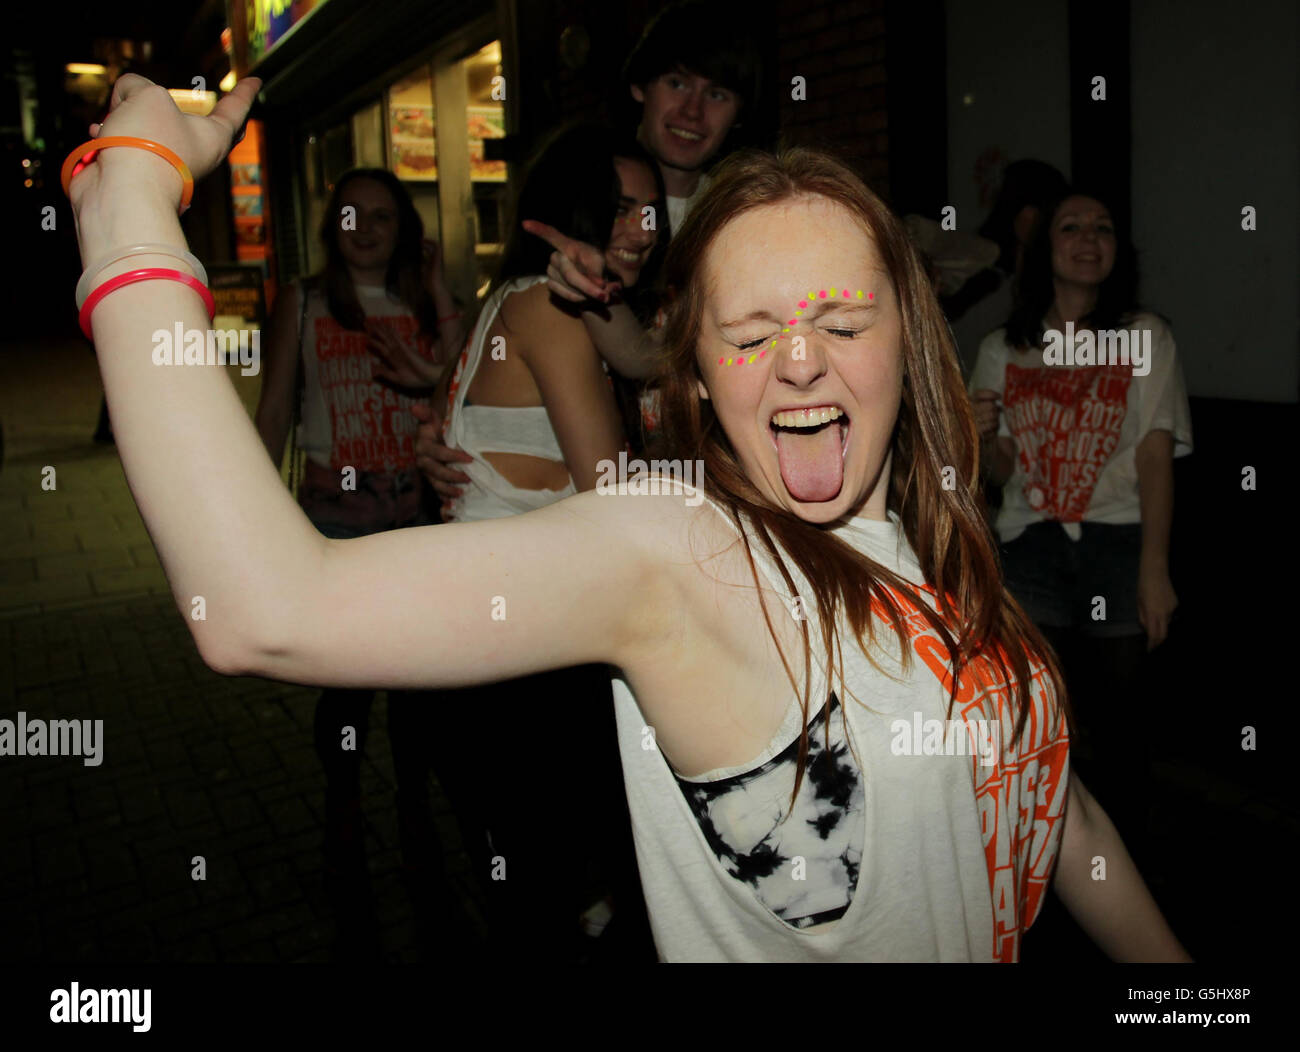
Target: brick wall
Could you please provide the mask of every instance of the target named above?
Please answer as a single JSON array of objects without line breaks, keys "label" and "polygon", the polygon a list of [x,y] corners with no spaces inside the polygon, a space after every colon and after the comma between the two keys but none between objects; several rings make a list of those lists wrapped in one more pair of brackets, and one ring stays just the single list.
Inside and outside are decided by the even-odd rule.
[{"label": "brick wall", "polygon": [[[879,194],[888,193],[889,147],[886,92],[884,0],[778,0],[776,76],[770,79],[778,101],[781,144],[819,146],[834,150],[852,165]],[[806,83],[806,101],[792,100],[792,77],[802,76]]]}]

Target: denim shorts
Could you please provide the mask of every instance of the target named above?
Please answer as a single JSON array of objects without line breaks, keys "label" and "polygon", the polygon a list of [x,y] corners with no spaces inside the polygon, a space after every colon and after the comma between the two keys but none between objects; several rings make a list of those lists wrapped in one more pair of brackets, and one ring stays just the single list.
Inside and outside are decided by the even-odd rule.
[{"label": "denim shorts", "polygon": [[[1141,549],[1141,524],[1116,525],[1082,522],[1080,541],[1073,541],[1058,522],[1046,521],[1032,524],[1017,538],[1000,546],[1006,586],[1036,626],[1052,628],[1071,628],[1093,637],[1120,637],[1143,634],[1138,615],[1137,591]],[[1104,612],[1098,598],[1105,600]]]}]

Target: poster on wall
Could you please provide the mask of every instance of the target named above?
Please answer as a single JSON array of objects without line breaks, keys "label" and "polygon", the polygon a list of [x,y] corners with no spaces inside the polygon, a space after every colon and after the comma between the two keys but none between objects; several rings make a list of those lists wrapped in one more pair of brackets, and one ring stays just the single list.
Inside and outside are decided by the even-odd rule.
[{"label": "poster on wall", "polygon": [[507,178],[506,161],[484,160],[484,139],[505,138],[505,125],[504,108],[500,106],[472,106],[467,106],[467,118],[472,181],[485,182],[505,182]]},{"label": "poster on wall", "polygon": [[399,178],[417,181],[433,181],[437,179],[437,168],[435,148],[435,119],[433,105],[403,105],[389,104],[390,138],[392,149],[392,170]]}]

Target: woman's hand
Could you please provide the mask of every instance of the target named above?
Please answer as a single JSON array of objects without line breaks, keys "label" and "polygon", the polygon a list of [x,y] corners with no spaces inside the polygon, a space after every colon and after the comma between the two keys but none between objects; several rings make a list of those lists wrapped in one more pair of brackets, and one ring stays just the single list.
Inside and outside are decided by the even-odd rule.
[{"label": "woman's hand", "polygon": [[402,387],[411,388],[426,388],[435,386],[440,380],[443,368],[421,355],[417,345],[405,340],[389,327],[377,322],[367,322],[367,347],[383,365],[376,367],[372,366],[372,377],[383,379]]},{"label": "woman's hand", "polygon": [[619,283],[606,281],[602,277],[605,267],[604,254],[596,247],[568,237],[549,225],[526,219],[522,224],[524,230],[543,239],[554,248],[547,271],[549,289],[559,297],[575,303],[583,303],[593,298],[607,305],[621,287]]},{"label": "woman's hand", "polygon": [[[261,80],[252,76],[239,81],[234,90],[222,98],[208,117],[181,113],[166,89],[136,74],[124,74],[114,84],[109,115],[102,124],[91,125],[91,137],[132,136],[148,139],[171,149],[187,164],[196,183],[223,162],[261,87]],[[107,197],[112,187],[126,181],[153,187],[179,201],[182,177],[169,162],[145,150],[123,147],[104,150],[72,180],[70,197],[79,214],[83,206]]]},{"label": "woman's hand", "polygon": [[997,436],[999,420],[999,392],[989,389],[982,389],[974,391],[971,397],[974,416],[978,434],[982,442],[990,441]]},{"label": "woman's hand", "polygon": [[417,433],[416,448],[416,464],[442,499],[441,507],[445,518],[449,515],[449,502],[461,497],[460,485],[471,483],[470,477],[450,466],[456,463],[472,463],[474,458],[467,453],[442,444],[443,421],[440,413],[429,406],[420,404],[411,407],[412,412],[421,423]]},{"label": "woman's hand", "polygon": [[1179,603],[1167,571],[1163,569],[1144,569],[1140,570],[1138,586],[1138,612],[1139,620],[1147,635],[1149,651],[1160,645],[1167,637],[1169,623]]}]

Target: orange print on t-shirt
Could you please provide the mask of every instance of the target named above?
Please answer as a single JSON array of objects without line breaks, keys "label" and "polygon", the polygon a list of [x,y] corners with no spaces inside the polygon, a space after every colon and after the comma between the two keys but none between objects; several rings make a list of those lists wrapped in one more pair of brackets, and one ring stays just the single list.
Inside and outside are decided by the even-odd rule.
[{"label": "orange print on t-shirt", "polygon": [[[984,766],[978,754],[972,755],[972,777],[989,879],[993,916],[992,961],[1011,963],[1018,960],[1021,936],[1037,917],[1050,882],[1063,830],[1068,783],[1069,733],[1044,665],[1031,661],[1030,708],[1020,742],[1012,746],[1017,710],[991,656],[979,655],[964,667],[959,678],[952,718],[977,726],[980,720],[998,727],[1001,750],[996,763]],[[900,610],[914,653],[935,676],[948,696],[952,688],[951,664],[946,647],[916,606],[894,589],[884,586]],[[918,590],[933,603],[938,592],[923,586]],[[888,621],[881,603],[873,599],[873,612]]]}]

